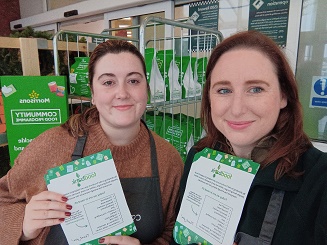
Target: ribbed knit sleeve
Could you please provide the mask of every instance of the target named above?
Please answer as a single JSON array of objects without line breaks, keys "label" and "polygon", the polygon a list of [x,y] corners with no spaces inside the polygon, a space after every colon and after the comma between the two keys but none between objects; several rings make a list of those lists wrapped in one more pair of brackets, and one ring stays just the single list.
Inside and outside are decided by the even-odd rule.
[{"label": "ribbed knit sleeve", "polygon": [[76,140],[68,135],[62,128],[58,127],[45,132],[33,140],[29,144],[19,155],[16,159],[14,165],[4,177],[0,179],[0,244],[30,244],[28,245],[44,244],[44,240],[46,236],[48,229],[44,229],[37,238],[30,241],[24,242],[19,241],[22,234],[22,226],[26,204],[30,201],[31,197],[47,189],[46,188],[44,177],[48,169],[57,165],[67,162],[70,158],[71,153],[62,144],[63,139],[65,142],[65,146],[73,146]]}]

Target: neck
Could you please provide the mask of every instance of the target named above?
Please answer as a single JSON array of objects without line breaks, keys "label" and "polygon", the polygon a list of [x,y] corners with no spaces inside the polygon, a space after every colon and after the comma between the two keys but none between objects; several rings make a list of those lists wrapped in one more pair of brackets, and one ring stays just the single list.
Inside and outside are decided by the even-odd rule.
[{"label": "neck", "polygon": [[109,140],[113,145],[117,146],[121,146],[130,144],[137,136],[139,134],[140,128],[140,123],[127,127],[121,127],[123,128],[111,127],[105,126],[101,124],[102,127]]},{"label": "neck", "polygon": [[233,151],[235,155],[241,158],[251,159],[251,154],[253,149],[252,145],[251,147],[248,147],[244,148],[246,147],[239,148],[241,147],[232,146]]}]

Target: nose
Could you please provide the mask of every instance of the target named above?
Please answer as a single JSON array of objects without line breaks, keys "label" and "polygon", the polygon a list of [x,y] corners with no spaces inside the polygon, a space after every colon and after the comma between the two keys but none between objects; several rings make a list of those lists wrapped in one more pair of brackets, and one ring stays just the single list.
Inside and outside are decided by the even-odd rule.
[{"label": "nose", "polygon": [[116,98],[120,99],[124,99],[128,98],[129,94],[128,89],[125,83],[123,82],[121,83],[119,83],[118,87],[117,85]]},{"label": "nose", "polygon": [[231,102],[230,107],[231,113],[235,116],[239,116],[245,113],[246,111],[246,101],[243,94],[239,93],[234,93]]}]

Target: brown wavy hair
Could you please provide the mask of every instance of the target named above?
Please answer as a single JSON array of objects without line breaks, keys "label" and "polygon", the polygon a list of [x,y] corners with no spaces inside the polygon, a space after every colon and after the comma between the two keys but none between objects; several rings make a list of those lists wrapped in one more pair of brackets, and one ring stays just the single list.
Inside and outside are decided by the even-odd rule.
[{"label": "brown wavy hair", "polygon": [[[122,40],[115,40],[113,39],[99,44],[94,50],[91,55],[88,67],[89,79],[89,85],[92,92],[93,92],[93,81],[95,72],[95,68],[99,59],[100,59],[105,55],[109,53],[114,54],[118,54],[124,52],[130,53],[136,56],[140,61],[142,65],[145,78],[146,76],[146,68],[144,58],[137,48],[137,47],[130,43],[126,41]],[[87,134],[89,127],[99,122],[99,112],[95,106],[92,106],[80,114],[74,114],[63,124],[61,126],[69,131],[74,137],[81,136]],[[149,84],[148,89],[149,91]]]},{"label": "brown wavy hair", "polygon": [[213,148],[218,142],[221,150],[227,153],[232,153],[230,147],[228,146],[226,137],[216,128],[212,120],[210,100],[209,95],[211,83],[211,77],[212,71],[220,57],[228,51],[242,48],[255,50],[261,52],[271,61],[275,68],[278,78],[282,94],[287,98],[287,106],[281,110],[276,124],[271,133],[275,135],[277,139],[264,160],[260,164],[262,168],[278,160],[278,165],[275,174],[275,179],[279,179],[285,174],[294,178],[302,174],[296,171],[296,167],[299,157],[312,145],[308,137],[304,132],[303,127],[302,108],[299,100],[297,84],[291,68],[281,48],[270,38],[256,31],[244,31],[231,36],[223,41],[215,47],[209,59],[206,71],[206,82],[204,86],[201,108],[201,122],[203,127],[207,134],[204,138],[200,140],[196,146],[197,150],[201,150],[205,147]]}]

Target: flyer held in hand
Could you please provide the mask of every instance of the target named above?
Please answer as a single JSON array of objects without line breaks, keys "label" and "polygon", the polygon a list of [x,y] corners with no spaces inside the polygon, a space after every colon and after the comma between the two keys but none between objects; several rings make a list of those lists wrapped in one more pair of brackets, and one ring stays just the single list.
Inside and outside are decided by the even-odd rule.
[{"label": "flyer held in hand", "polygon": [[44,177],[49,191],[53,191],[65,195],[68,199],[68,203],[72,205],[71,216],[66,218],[61,225],[69,244],[72,245],[93,245],[98,244],[98,239],[104,236],[125,235],[129,235],[137,231],[127,204],[113,159],[110,150],[106,150],[50,169]]},{"label": "flyer held in hand", "polygon": [[214,150],[205,147],[203,150],[195,155],[190,171],[180,209],[174,229],[173,234],[175,241],[180,244],[190,244],[195,243],[199,244],[232,245],[237,227],[250,186],[258,170],[260,165],[250,160],[241,158]]}]

